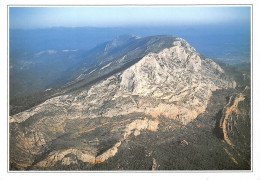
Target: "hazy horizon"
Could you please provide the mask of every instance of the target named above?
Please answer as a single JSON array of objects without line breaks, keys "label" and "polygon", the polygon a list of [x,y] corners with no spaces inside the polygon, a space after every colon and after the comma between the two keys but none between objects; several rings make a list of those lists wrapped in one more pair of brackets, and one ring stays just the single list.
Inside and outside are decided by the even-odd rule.
[{"label": "hazy horizon", "polygon": [[250,62],[251,26],[251,6],[148,6],[96,6],[66,7],[62,6],[58,7],[52,6],[46,7],[9,7],[9,20],[10,52],[27,52],[47,50],[57,50],[70,49],[89,50],[93,48],[97,45],[106,41],[110,41],[119,36],[125,34],[129,34],[136,35],[141,37],[157,35],[171,35],[180,37],[186,40],[200,52],[204,55],[219,61],[226,61],[230,63],[246,62]]},{"label": "hazy horizon", "polygon": [[42,28],[65,27],[100,27],[113,28],[117,27],[122,28],[136,27],[177,26],[184,26],[211,25],[215,25],[222,24],[220,25],[238,24],[242,26],[245,25],[250,24],[251,16],[251,7],[249,6],[205,6],[201,7],[197,6],[188,6],[184,7],[176,6],[113,6],[90,6],[86,7],[9,7],[9,27],[12,29],[33,29]]}]

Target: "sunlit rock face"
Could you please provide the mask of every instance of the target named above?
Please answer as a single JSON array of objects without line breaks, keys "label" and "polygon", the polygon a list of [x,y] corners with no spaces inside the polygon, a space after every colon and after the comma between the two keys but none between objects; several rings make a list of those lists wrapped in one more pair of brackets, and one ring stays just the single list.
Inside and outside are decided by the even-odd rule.
[{"label": "sunlit rock face", "polygon": [[[199,53],[184,40],[180,38],[172,38],[169,46],[157,52],[150,52],[146,54],[136,63],[121,72],[114,74],[107,78],[95,84],[89,88],[48,99],[43,103],[23,112],[17,114],[10,117],[11,140],[10,157],[10,163],[14,163],[18,169],[25,169],[32,166],[40,168],[55,166],[56,162],[64,165],[75,164],[79,161],[95,164],[104,162],[116,154],[121,143],[133,135],[138,136],[144,131],[157,131],[160,127],[160,117],[166,117],[179,122],[185,125],[193,120],[200,114],[204,113],[211,95],[214,90],[225,88],[235,88],[235,82],[228,78],[220,66],[210,59],[202,57]],[[154,44],[145,45],[148,49],[154,46]]]},{"label": "sunlit rock face", "polygon": [[172,47],[165,49],[158,53],[150,53],[137,63],[122,73],[121,77],[120,87],[134,95],[138,95],[140,99],[148,97],[153,99],[153,102],[160,100],[160,102],[152,103],[153,105],[149,106],[145,105],[147,112],[156,116],[161,115],[180,120],[184,123],[186,123],[196,118],[198,114],[204,112],[212,92],[221,88],[229,88],[235,86],[235,82],[230,81],[225,75],[223,70],[213,61],[207,58],[202,58],[188,43],[181,39],[177,38]]}]

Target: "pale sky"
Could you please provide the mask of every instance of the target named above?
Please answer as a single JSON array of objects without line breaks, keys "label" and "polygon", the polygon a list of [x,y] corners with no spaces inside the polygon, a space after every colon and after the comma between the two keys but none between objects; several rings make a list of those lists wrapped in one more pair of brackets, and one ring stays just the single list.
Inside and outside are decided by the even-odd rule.
[{"label": "pale sky", "polygon": [[186,25],[213,24],[236,23],[250,23],[251,7],[247,6],[240,6],[226,7],[222,6],[210,7],[201,7],[195,6],[191,7],[185,6],[186,7],[172,6],[156,6],[158,7],[150,6],[112,6],[114,7],[106,6],[92,6],[82,7],[9,7],[9,24],[10,28],[20,28],[24,29],[58,27],[81,27],[85,26],[96,27],[118,27],[141,26],[163,26]]}]

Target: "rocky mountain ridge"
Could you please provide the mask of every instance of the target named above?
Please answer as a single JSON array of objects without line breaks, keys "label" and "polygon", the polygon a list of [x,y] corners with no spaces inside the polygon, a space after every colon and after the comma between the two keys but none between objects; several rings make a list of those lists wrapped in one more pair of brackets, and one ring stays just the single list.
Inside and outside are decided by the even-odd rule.
[{"label": "rocky mountain ridge", "polygon": [[[122,143],[131,140],[131,136],[138,136],[146,130],[154,131],[166,129],[160,125],[161,117],[170,119],[184,126],[205,112],[212,93],[219,89],[235,88],[236,83],[226,75],[223,69],[213,61],[200,55],[184,39],[166,36],[157,36],[145,46],[133,48],[135,52],[130,58],[141,57],[138,61],[123,70],[112,75],[96,83],[89,88],[81,88],[59,96],[51,98],[38,105],[20,113],[10,116],[10,163],[19,169],[35,168],[40,169],[54,166],[58,163],[65,165],[76,164],[80,161],[86,163],[94,164],[101,163],[115,156]],[[100,68],[99,72],[107,67],[122,61],[130,61],[125,56],[113,55],[115,61],[108,61]],[[150,51],[150,49],[159,48],[159,51]],[[141,38],[132,41],[145,41]],[[93,73],[88,72],[87,77]],[[77,84],[77,80],[71,84]]]}]

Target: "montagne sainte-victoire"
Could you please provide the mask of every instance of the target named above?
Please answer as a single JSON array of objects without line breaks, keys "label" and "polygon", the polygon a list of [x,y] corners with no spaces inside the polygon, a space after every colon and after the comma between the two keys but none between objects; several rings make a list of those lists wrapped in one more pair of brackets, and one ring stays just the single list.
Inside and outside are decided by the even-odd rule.
[{"label": "montagne sainte-victoire", "polygon": [[[23,98],[11,99],[10,104],[9,133],[10,141],[10,170],[182,170],[251,169],[250,153],[250,73],[235,70],[227,66],[218,64],[212,60],[200,54],[185,40],[174,36],[163,35],[143,37],[125,35],[99,45],[86,52],[78,52],[67,50],[68,56],[72,59],[77,60],[69,70],[64,68],[65,74],[59,73],[59,78],[53,76],[51,83],[60,80],[63,84]],[[48,56],[55,53],[46,51],[37,54],[37,57]]]}]

